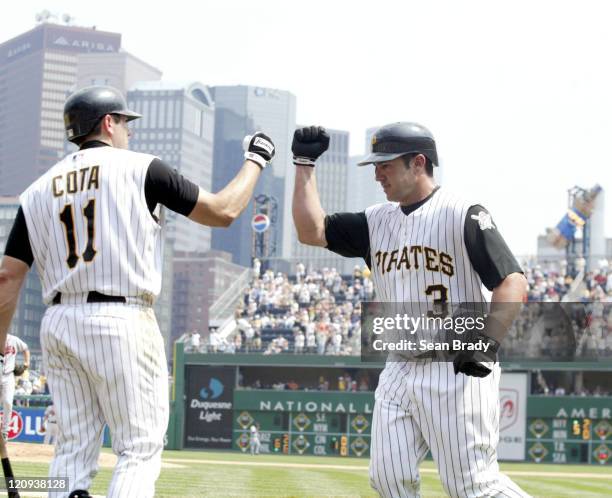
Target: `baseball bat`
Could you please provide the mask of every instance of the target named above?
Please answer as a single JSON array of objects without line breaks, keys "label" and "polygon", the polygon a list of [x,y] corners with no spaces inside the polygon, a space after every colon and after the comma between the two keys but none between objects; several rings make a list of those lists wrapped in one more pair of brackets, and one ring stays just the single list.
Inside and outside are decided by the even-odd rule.
[{"label": "baseball bat", "polygon": [[[10,462],[8,455],[5,439],[0,435],[0,456],[7,489],[9,489],[9,479],[14,479],[14,474]],[[20,494],[16,490],[12,491],[8,490],[8,498],[20,498]]]}]

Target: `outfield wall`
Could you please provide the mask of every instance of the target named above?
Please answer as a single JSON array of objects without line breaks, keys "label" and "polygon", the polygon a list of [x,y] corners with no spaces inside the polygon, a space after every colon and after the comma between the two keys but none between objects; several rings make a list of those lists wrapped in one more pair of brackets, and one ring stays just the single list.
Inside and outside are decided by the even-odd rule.
[{"label": "outfield wall", "polygon": [[[181,344],[175,352],[173,406],[168,434],[168,448],[217,448],[244,452],[249,450],[249,429],[252,424],[259,425],[263,452],[291,454],[305,454],[365,457],[369,455],[371,422],[374,399],[374,392],[356,393],[340,392],[251,390],[238,388],[238,366],[294,367],[296,379],[303,369],[314,368],[322,372],[327,368],[382,368],[377,364],[363,364],[356,357],[329,357],[298,355],[282,355],[275,357],[256,355],[184,355]],[[528,396],[529,373],[525,365],[505,365],[500,388],[500,434],[499,455],[501,460],[612,465],[612,397]],[[565,366],[557,362],[543,368],[560,369]],[[573,363],[565,365],[566,369],[579,369],[580,365]]]}]

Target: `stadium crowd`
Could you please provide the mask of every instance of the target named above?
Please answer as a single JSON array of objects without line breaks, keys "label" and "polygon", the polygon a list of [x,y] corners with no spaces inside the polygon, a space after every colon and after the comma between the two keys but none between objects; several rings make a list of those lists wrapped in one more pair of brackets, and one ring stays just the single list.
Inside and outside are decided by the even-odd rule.
[{"label": "stadium crowd", "polygon": [[[213,330],[205,343],[197,330],[185,336],[186,352],[259,352],[265,354],[292,353],[298,354],[307,353],[338,355],[358,355],[360,350],[360,325],[361,301],[375,300],[374,289],[368,267],[355,266],[352,276],[342,276],[335,268],[309,269],[299,262],[293,276],[268,270],[262,272],[256,267],[255,277],[246,290],[235,314],[237,332],[226,339]],[[519,356],[535,352],[526,337],[545,312],[565,297],[572,302],[584,303],[581,319],[573,317],[573,331],[568,338],[556,333],[557,328],[543,331],[546,344],[554,352],[573,348],[581,355],[612,355],[612,261],[601,261],[577,283],[569,274],[564,260],[544,263],[524,259],[522,263],[527,278],[526,309],[515,322],[504,347]],[[539,336],[540,350],[542,342]]]},{"label": "stadium crowd", "polygon": [[[286,352],[340,355],[359,355],[361,301],[373,300],[374,294],[373,286],[368,269],[356,266],[351,277],[344,277],[334,268],[306,271],[304,264],[297,264],[294,277],[270,270],[265,271],[254,279],[244,293],[242,301],[235,314],[238,331],[230,341],[224,340],[215,332],[211,333],[206,349],[210,352],[262,352],[267,355]],[[203,350],[198,332],[193,332],[186,340],[186,350]]]},{"label": "stadium crowd", "polygon": [[612,263],[601,259],[594,269],[584,274],[580,280],[576,280],[568,274],[566,261],[560,261],[541,264],[522,262],[528,282],[527,301],[504,342],[504,350],[518,358],[525,357],[559,360],[586,359],[612,356]]}]

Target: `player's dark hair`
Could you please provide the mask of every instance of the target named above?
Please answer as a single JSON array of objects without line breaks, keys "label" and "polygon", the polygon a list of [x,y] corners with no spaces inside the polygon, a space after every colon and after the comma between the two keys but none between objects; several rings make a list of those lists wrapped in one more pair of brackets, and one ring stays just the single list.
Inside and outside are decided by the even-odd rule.
[{"label": "player's dark hair", "polygon": [[[425,169],[427,176],[433,178],[434,175],[433,170],[433,165],[430,159],[426,156],[426,162]],[[407,168],[411,167],[410,166],[410,161],[419,153],[416,153],[412,154],[407,154],[403,156],[402,157],[403,160],[406,167]]]},{"label": "player's dark hair", "polygon": [[[79,142],[75,141],[75,144],[80,145],[96,136],[100,135],[102,128],[102,122],[105,116],[103,116],[94,127],[91,132],[78,141]],[[114,114],[110,114],[112,117],[115,124],[118,124],[121,120],[121,116]]]}]

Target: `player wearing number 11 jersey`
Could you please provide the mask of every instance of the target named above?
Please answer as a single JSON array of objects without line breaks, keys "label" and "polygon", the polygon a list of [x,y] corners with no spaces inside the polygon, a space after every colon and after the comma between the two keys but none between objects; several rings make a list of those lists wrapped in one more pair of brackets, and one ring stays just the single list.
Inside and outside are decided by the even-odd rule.
[{"label": "player wearing number 11 jersey", "polygon": [[107,497],[152,497],[161,465],[161,453],[168,420],[168,374],[163,341],[151,306],[161,289],[162,249],[162,206],[207,226],[228,226],[248,204],[259,175],[274,155],[274,143],[264,134],[256,133],[243,142],[246,160],[235,178],[220,193],[207,193],[156,157],[127,150],[130,133],[128,122],[141,116],[129,109],[122,95],[110,87],[91,87],[75,92],[65,103],[64,116],[68,139],[79,146],[38,179],[20,197],[20,206],[0,268],[0,347],[4,342],[20,287],[30,264],[35,263],[41,280],[44,302],[49,306],[40,325],[43,360],[57,416],[58,438],[49,476],[67,476],[71,488],[65,493],[50,493],[50,496],[89,497],[88,489],[96,472],[104,424],[109,425],[113,449],[118,458]]}]

